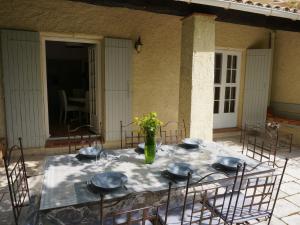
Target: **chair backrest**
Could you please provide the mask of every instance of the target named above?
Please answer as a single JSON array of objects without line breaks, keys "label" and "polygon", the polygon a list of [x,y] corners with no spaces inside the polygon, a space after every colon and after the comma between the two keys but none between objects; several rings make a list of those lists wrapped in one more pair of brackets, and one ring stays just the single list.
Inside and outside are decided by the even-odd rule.
[{"label": "chair backrest", "polygon": [[90,125],[84,125],[71,129],[70,125],[68,125],[68,137],[69,153],[74,152],[86,146],[92,146],[92,144],[96,144],[101,146],[101,149],[103,149],[103,138],[101,134],[97,134],[92,131],[92,126]]},{"label": "chair backrest", "polygon": [[84,97],[85,93],[84,89],[72,89],[72,96],[74,97],[81,98],[79,97]]},{"label": "chair backrest", "polygon": [[[190,182],[191,175],[189,174],[186,186],[183,210],[182,209],[181,222],[184,224],[188,223],[191,224],[224,224],[223,221],[229,221],[229,222],[233,219],[231,213],[236,211],[235,205],[237,197],[241,188],[242,184],[241,180],[244,176],[246,164],[242,165],[244,166],[239,165],[237,170],[234,176],[228,177],[226,173],[218,172],[210,173],[199,180],[195,182]],[[222,178],[219,176],[225,176]]]},{"label": "chair backrest", "polygon": [[11,148],[7,148],[4,157],[3,157],[8,184],[13,212],[14,217],[16,225],[18,225],[18,220],[20,216],[22,208],[25,204],[26,199],[30,200],[30,195],[29,190],[26,170],[23,151],[22,142],[21,138],[19,138],[19,145],[12,146]]},{"label": "chair backrest", "polygon": [[[170,181],[168,191],[166,194],[166,197],[164,201],[157,204],[147,203],[149,204],[143,207],[139,207],[135,205],[139,201],[138,197],[145,197],[145,195],[154,195],[154,192],[149,191],[142,193],[131,193],[119,199],[114,202],[111,202],[105,205],[105,195],[103,194],[100,195],[100,225],[108,224],[117,225],[128,225],[139,224],[148,225],[152,224],[156,225],[160,224],[159,219],[159,213],[158,213],[160,209],[164,209],[165,218],[168,215],[169,205],[172,188],[172,184]],[[129,201],[135,204],[130,206],[130,209],[125,209],[121,207],[121,209],[117,209],[110,211],[114,207],[121,202]],[[105,208],[109,209],[108,213],[105,214],[104,211]],[[121,204],[123,207],[125,205]]]},{"label": "chair backrest", "polygon": [[[258,219],[263,217],[267,217],[270,221],[272,216],[278,196],[282,181],[287,165],[288,159],[286,159],[283,166],[279,166],[275,164],[273,172],[264,173],[254,176],[247,176],[245,175],[242,179],[243,186],[240,191],[242,193],[237,200],[236,207],[237,210],[232,214],[234,219],[233,220],[234,223],[243,223],[247,221]],[[267,163],[265,162],[260,164]]]},{"label": "chair backrest", "polygon": [[58,90],[58,94],[60,103],[60,107],[64,109],[66,112],[68,103],[67,100],[67,96],[65,90]]},{"label": "chair backrest", "polygon": [[120,121],[120,137],[121,141],[120,145],[121,149],[124,148],[136,148],[138,144],[144,142],[145,137],[140,131],[139,127],[133,122],[132,122],[128,124],[123,124],[123,121]]},{"label": "chair backrest", "polygon": [[246,141],[246,145],[244,149],[243,147],[242,154],[243,154],[250,158],[257,160],[261,162],[268,161],[273,161],[273,165],[275,163],[278,149],[277,146],[277,139],[275,140],[271,138],[265,133],[263,134],[258,136],[254,135],[248,135]]},{"label": "chair backrest", "polygon": [[177,144],[181,143],[182,139],[184,139],[186,136],[186,128],[185,121],[183,120],[179,122],[175,121],[170,121],[161,127],[160,128],[160,135],[162,139],[162,143],[165,144]]}]

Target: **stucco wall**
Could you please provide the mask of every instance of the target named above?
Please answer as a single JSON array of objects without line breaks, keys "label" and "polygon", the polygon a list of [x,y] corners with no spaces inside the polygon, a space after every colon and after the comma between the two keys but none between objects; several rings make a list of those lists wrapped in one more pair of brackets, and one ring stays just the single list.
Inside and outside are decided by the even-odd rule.
[{"label": "stucco wall", "polygon": [[[4,0],[0,0],[0,28],[5,28],[48,32],[92,34],[112,37],[127,38],[134,40],[140,35],[144,45],[140,54],[134,53],[133,62],[133,116],[140,115],[145,112],[152,111],[157,111],[160,117],[163,121],[172,120],[177,120],[178,116],[179,82],[180,67],[181,17],[156,14],[152,13],[121,8],[112,8],[95,6],[81,3],[59,0],[26,0],[28,1],[18,0],[10,1]],[[265,29],[216,22],[216,44],[217,48],[227,48],[240,49],[242,53],[241,79],[239,109],[239,126],[241,120],[244,83],[245,63],[245,50],[248,48],[263,48],[268,47],[269,31]],[[0,125],[2,128],[4,121],[0,114]],[[0,101],[0,113],[4,111]]]},{"label": "stucco wall", "polygon": [[274,69],[272,81],[272,86],[271,101],[281,102],[288,103],[300,104],[300,47],[300,33],[280,31],[277,31],[275,38],[275,46]]},{"label": "stucco wall", "polygon": [[179,17],[149,13],[140,11],[117,8],[97,7],[97,6],[67,1],[53,0],[41,0],[37,1],[33,0],[24,1],[20,0],[12,1],[0,0],[0,28],[6,28],[47,32],[70,33],[79,33],[131,39],[135,41],[140,34],[143,44],[142,52],[138,54],[134,51],[133,60],[133,115],[140,115],[149,111],[157,111],[161,119],[165,121],[170,120],[177,120],[178,114],[178,100],[180,56],[181,22]]}]

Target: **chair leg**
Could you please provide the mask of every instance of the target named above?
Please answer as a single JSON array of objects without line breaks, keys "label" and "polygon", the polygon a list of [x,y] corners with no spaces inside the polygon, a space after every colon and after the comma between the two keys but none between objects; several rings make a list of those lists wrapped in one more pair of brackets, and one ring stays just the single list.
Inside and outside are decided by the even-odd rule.
[{"label": "chair leg", "polygon": [[62,121],[63,112],[64,111],[60,110],[59,119],[59,123],[63,122]]},{"label": "chair leg", "polygon": [[67,111],[65,111],[64,114],[64,124],[66,124],[67,118]]}]

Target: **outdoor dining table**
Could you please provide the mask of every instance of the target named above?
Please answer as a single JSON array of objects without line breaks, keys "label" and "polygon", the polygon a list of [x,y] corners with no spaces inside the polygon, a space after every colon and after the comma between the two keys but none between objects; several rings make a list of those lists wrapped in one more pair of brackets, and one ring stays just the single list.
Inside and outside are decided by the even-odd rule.
[{"label": "outdoor dining table", "polygon": [[[256,167],[259,162],[241,154],[237,151],[214,142],[206,142],[198,148],[190,149],[183,148],[179,145],[163,145],[157,152],[154,164],[144,164],[144,154],[138,154],[134,149],[106,150],[108,157],[104,158],[83,161],[76,158],[76,154],[71,154],[52,156],[47,157],[44,170],[44,177],[41,196],[40,209],[41,211],[70,206],[81,205],[98,202],[101,196],[92,192],[87,188],[87,183],[95,174],[110,171],[116,171],[121,172],[127,175],[128,181],[125,188],[106,194],[105,198],[109,200],[118,198],[132,192],[143,192],[147,191],[156,192],[168,191],[169,180],[161,174],[171,162],[187,162],[194,168],[193,179],[199,179],[212,172],[216,172],[216,170],[212,165],[220,158],[226,156],[237,157],[245,161],[250,168]],[[272,172],[272,167],[265,165],[261,165],[256,168],[254,173]],[[176,186],[184,186],[187,182],[180,182],[173,184]]]}]

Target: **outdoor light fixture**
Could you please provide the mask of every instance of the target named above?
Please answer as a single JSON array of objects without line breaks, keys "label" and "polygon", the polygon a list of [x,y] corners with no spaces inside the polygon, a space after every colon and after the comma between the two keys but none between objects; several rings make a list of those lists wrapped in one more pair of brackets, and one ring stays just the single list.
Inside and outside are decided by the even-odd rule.
[{"label": "outdoor light fixture", "polygon": [[143,45],[141,41],[141,37],[139,36],[135,43],[135,48],[138,54],[139,53],[141,52],[142,45]]}]

